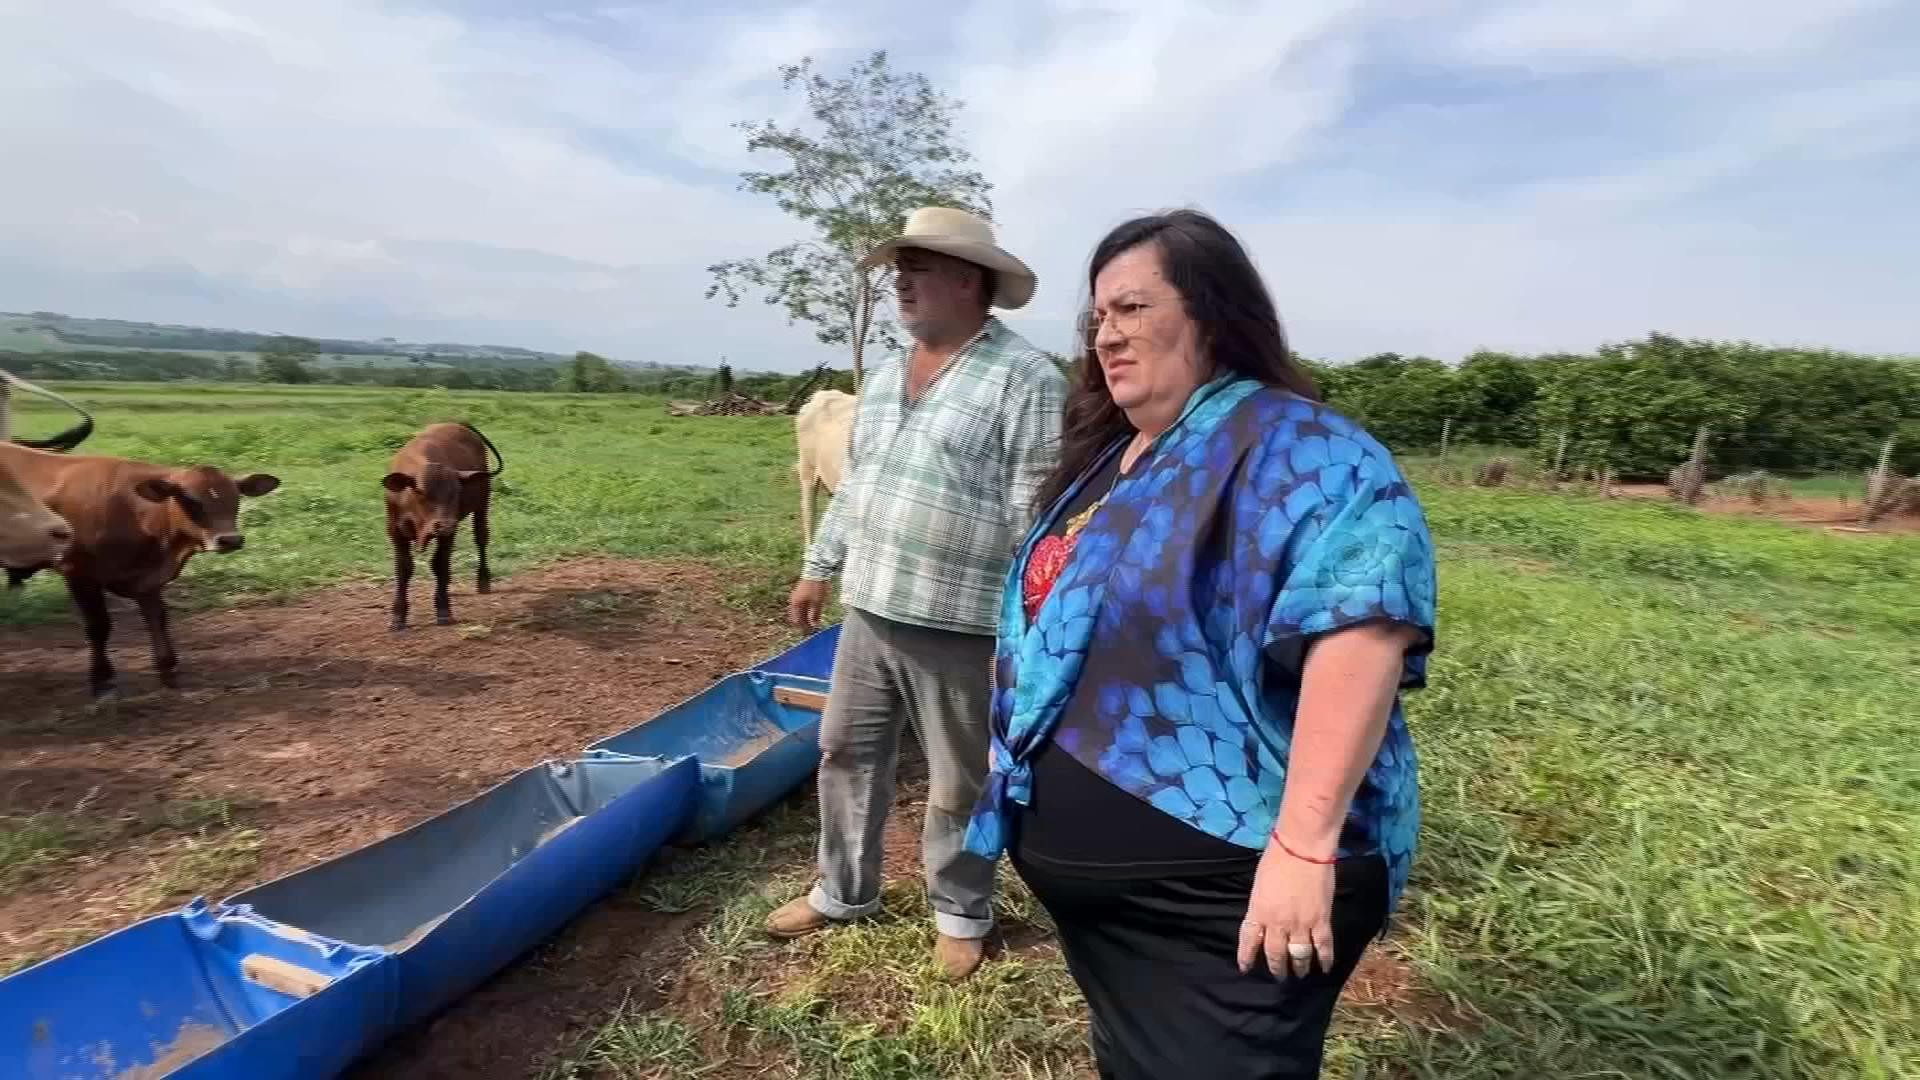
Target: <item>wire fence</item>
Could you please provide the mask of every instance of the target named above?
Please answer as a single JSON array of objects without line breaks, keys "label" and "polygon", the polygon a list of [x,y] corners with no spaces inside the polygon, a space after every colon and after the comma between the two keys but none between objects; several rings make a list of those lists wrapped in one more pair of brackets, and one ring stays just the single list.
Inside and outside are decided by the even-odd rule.
[{"label": "wire fence", "polygon": [[1811,444],[1804,434],[1747,430],[1723,434],[1697,428],[1690,442],[1657,468],[1622,469],[1620,462],[1647,459],[1644,445],[1630,446],[1572,428],[1546,430],[1531,446],[1492,446],[1456,441],[1449,421],[1432,446],[1408,456],[1409,471],[1426,481],[1464,486],[1520,488],[1604,497],[1662,497],[1694,507],[1739,505],[1757,509],[1796,510],[1868,526],[1893,518],[1920,517],[1920,478],[1903,474],[1895,464],[1914,448],[1893,437],[1859,445]]}]

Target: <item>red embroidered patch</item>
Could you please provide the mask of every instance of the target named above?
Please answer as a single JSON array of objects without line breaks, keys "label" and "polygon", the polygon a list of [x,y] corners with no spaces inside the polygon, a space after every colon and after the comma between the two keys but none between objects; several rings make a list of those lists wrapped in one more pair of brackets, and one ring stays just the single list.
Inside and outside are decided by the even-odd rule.
[{"label": "red embroidered patch", "polygon": [[1022,583],[1023,606],[1027,619],[1031,622],[1044,602],[1057,578],[1066,565],[1074,546],[1074,539],[1051,535],[1041,539],[1034,547],[1028,559]]}]

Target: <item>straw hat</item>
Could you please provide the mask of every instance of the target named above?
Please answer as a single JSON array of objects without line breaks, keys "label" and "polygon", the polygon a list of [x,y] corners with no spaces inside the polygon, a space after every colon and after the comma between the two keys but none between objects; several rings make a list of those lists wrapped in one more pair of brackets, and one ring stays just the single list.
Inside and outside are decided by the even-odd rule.
[{"label": "straw hat", "polygon": [[901,235],[879,246],[859,262],[859,268],[865,270],[888,258],[900,247],[921,248],[960,258],[994,270],[997,278],[994,305],[1009,310],[1021,308],[1031,300],[1037,285],[1035,274],[1025,263],[995,244],[992,226],[982,218],[962,210],[944,207],[922,207],[911,213]]}]

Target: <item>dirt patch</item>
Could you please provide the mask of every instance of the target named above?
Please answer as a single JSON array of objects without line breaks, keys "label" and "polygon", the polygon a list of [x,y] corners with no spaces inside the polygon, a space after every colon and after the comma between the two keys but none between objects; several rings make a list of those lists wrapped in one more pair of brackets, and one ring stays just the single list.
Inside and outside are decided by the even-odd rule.
[{"label": "dirt patch", "polygon": [[[216,897],[344,852],[411,826],[549,756],[562,755],[644,720],[777,647],[784,637],[777,622],[751,619],[708,601],[729,584],[706,566],[594,558],[524,572],[498,582],[491,596],[456,596],[460,627],[419,626],[398,635],[386,631],[387,588],[377,582],[322,591],[292,603],[178,617],[173,630],[182,659],[182,690],[165,691],[154,680],[138,613],[117,603],[115,657],[125,698],[96,710],[86,703],[86,646],[77,624],[0,630],[0,815],[79,814],[110,826],[81,853],[33,871],[31,880],[0,897],[0,970],[186,900],[190,891],[154,898],[149,887],[179,848],[180,831],[137,827],[167,816],[166,807],[216,800],[259,840],[259,861],[239,880],[192,880],[181,887]],[[567,620],[570,613],[617,634],[583,635]]]},{"label": "dirt patch", "polygon": [[1421,985],[1408,961],[1390,946],[1376,942],[1371,944],[1342,992],[1341,1007],[1384,1011],[1402,1023],[1426,1031],[1459,1030],[1466,1026],[1466,1020],[1440,995]]},{"label": "dirt patch", "polygon": [[152,1063],[127,1069],[114,1074],[113,1080],[157,1080],[202,1055],[220,1046],[227,1038],[223,1033],[209,1026],[188,1022],[180,1030],[173,1041],[156,1049],[156,1058]]},{"label": "dirt patch", "polygon": [[745,765],[764,751],[782,740],[787,735],[785,731],[768,724],[765,730],[759,735],[741,744],[715,763],[723,767],[735,768]]},{"label": "dirt patch", "polygon": [[[1834,497],[1794,497],[1786,499],[1772,499],[1760,505],[1742,497],[1708,496],[1702,498],[1696,508],[1707,512],[1766,519],[1842,532],[1895,533],[1920,532],[1920,515],[1898,515],[1884,517],[1865,530],[1859,528],[1861,504],[1858,499],[1851,500]],[[1664,500],[1669,498],[1666,487],[1655,484],[1618,485],[1614,490],[1620,497]]]}]

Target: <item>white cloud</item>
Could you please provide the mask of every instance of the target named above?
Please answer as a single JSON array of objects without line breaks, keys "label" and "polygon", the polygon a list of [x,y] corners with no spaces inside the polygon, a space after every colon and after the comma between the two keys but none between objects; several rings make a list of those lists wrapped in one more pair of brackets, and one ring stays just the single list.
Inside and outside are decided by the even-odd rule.
[{"label": "white cloud", "polygon": [[1592,3],[1585,0],[1523,0],[1495,5],[1484,17],[1467,23],[1458,41],[1463,53],[1481,61],[1510,61],[1538,67],[1606,64],[1651,65],[1704,60],[1752,62],[1780,54],[1817,50],[1854,19],[1892,9],[1897,0],[1823,0],[1818,4],[1787,0],[1615,0],[1611,3]]},{"label": "white cloud", "polygon": [[[555,339],[636,347],[669,314],[698,305],[703,262],[752,251],[783,224],[774,212],[719,186],[678,181],[617,163],[578,144],[572,126],[650,107],[674,115],[660,75],[614,61],[590,46],[461,23],[446,14],[396,14],[361,5],[250,5],[243,15],[206,0],[180,0],[163,7],[134,4],[44,10],[0,46],[0,91],[10,103],[0,137],[35,169],[0,172],[0,231],[10,248],[76,269],[128,272],[158,260],[180,261],[210,279],[337,298],[360,296],[388,310],[483,321],[551,324]],[[578,265],[532,272],[476,271],[462,258],[435,254],[441,243],[562,255]],[[698,342],[687,342],[693,359],[710,359]],[[540,109],[513,108],[531,93]]]},{"label": "white cloud", "polygon": [[1913,167],[1920,85],[1894,62],[1892,0],[1841,0],[1825,5],[1637,0],[1600,10],[1571,0],[1218,2],[1174,7],[1131,0],[975,0],[942,24],[823,4],[742,13],[615,3],[549,10],[388,7],[371,0],[91,0],[12,11],[0,47],[0,304],[338,335],[424,334],[666,359],[799,369],[824,355],[808,333],[754,302],[733,313],[701,298],[708,262],[765,251],[798,235],[767,201],[734,190],[746,158],[736,120],[799,119],[799,96],[779,91],[775,68],[812,52],[829,72],[874,45],[967,102],[961,125],[994,190],[1002,238],[1041,272],[1040,299],[1013,321],[1043,346],[1063,346],[1088,252],[1103,231],[1131,212],[1190,203],[1214,209],[1255,248],[1303,352],[1334,358],[1385,349],[1455,356],[1473,347],[1581,348],[1654,329],[1910,350],[1920,324],[1893,282],[1920,278],[1920,225],[1890,177]]}]

